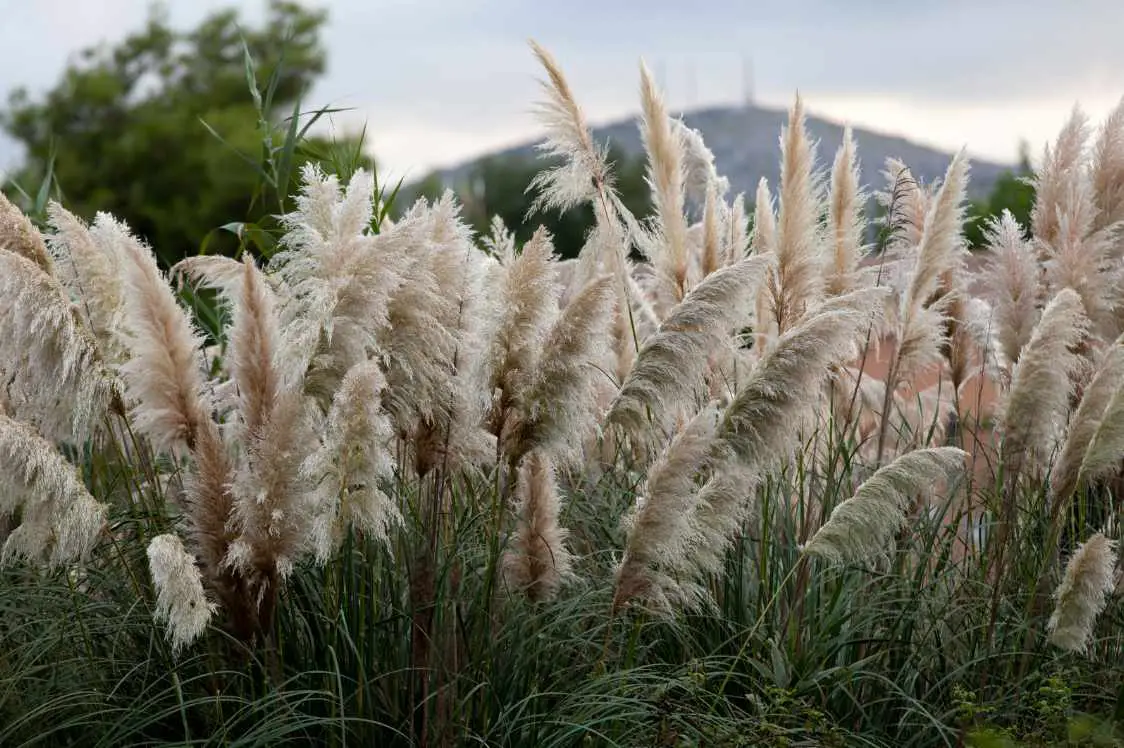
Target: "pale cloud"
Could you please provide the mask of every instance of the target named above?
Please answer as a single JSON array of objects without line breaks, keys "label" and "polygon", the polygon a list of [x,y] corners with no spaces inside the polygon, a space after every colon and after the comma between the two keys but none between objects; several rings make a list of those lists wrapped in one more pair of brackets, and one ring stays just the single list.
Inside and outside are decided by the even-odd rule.
[{"label": "pale cloud", "polygon": [[[529,110],[537,95],[537,68],[525,42],[532,36],[557,55],[591,121],[602,122],[630,115],[636,108],[639,59],[643,56],[664,84],[673,109],[738,102],[746,86],[745,69],[751,60],[756,99],[765,106],[784,107],[799,89],[813,112],[953,150],[965,145],[975,154],[1011,161],[1022,138],[1038,150],[1078,101],[1098,119],[1124,94],[1124,47],[1116,39],[1124,25],[1124,3],[1108,0],[1077,0],[1064,4],[1043,0],[947,0],[940,2],[897,4],[870,1],[780,0],[773,2],[647,0],[642,6],[628,0],[337,0],[320,4],[330,11],[324,40],[329,52],[327,73],[314,90],[308,104],[352,107],[332,119],[336,131],[354,131],[366,123],[377,158],[393,174],[412,176],[534,137],[537,129]],[[0,89],[23,85],[40,90],[54,81],[72,50],[106,39],[115,40],[143,22],[147,0],[13,2],[0,33]],[[188,26],[224,3],[219,0],[167,2],[174,23]],[[253,18],[260,17],[265,3],[260,0],[231,0]]]}]

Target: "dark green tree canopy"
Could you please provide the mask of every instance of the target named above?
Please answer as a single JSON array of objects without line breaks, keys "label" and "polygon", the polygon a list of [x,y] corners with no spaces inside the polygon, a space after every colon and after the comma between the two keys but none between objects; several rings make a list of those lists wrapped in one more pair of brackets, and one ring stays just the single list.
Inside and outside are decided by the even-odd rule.
[{"label": "dark green tree canopy", "polygon": [[[282,0],[272,0],[261,28],[242,26],[236,11],[226,10],[211,15],[192,31],[171,29],[164,13],[155,8],[144,28],[113,47],[100,46],[82,52],[54,88],[38,99],[22,89],[11,93],[0,125],[24,146],[28,159],[16,180],[33,186],[51,170],[69,208],[89,219],[98,211],[109,211],[127,221],[168,263],[195,251],[214,228],[232,221],[256,219],[272,201],[262,194],[261,176],[254,165],[267,138],[260,123],[262,111],[288,113],[325,66],[325,52],[318,38],[327,14]],[[268,108],[249,91],[248,73],[258,81],[270,81]],[[282,129],[282,117],[273,117],[272,125]],[[246,163],[235,151],[248,155]]]}]

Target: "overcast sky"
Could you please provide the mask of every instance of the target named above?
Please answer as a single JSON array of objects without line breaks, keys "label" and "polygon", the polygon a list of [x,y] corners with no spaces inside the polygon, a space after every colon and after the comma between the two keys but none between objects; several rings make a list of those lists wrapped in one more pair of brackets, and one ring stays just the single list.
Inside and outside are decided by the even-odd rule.
[{"label": "overcast sky", "polygon": [[[356,108],[335,118],[334,128],[349,131],[366,121],[376,157],[397,176],[416,177],[435,166],[449,165],[494,148],[526,140],[537,132],[528,108],[537,96],[537,69],[525,41],[534,37],[558,57],[591,121],[605,122],[636,111],[637,65],[642,56],[662,80],[674,109],[742,101],[749,76],[757,103],[785,107],[799,88],[811,112],[952,150],[965,145],[976,155],[1014,161],[1020,138],[1029,141],[1035,153],[1057,131],[1076,102],[1098,121],[1124,96],[1124,3],[1119,0],[920,0],[910,3],[864,1],[784,0],[779,2],[650,0],[332,0],[325,35],[329,68],[308,103]],[[102,41],[114,42],[143,23],[149,0],[0,0],[0,92],[22,84],[36,92],[54,83],[73,51]],[[263,17],[264,0],[167,0],[174,25],[196,24],[208,11],[237,4],[250,22]],[[10,166],[15,153],[9,141],[0,143],[0,166]]]}]

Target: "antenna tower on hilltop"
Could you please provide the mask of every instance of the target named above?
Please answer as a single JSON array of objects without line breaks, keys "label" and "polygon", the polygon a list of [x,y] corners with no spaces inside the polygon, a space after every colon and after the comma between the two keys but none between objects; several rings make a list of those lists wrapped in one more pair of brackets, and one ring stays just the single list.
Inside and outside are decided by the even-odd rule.
[{"label": "antenna tower on hilltop", "polygon": [[755,104],[755,88],[754,71],[752,57],[748,54],[743,54],[742,63],[742,77],[744,104],[746,108],[752,108]]}]

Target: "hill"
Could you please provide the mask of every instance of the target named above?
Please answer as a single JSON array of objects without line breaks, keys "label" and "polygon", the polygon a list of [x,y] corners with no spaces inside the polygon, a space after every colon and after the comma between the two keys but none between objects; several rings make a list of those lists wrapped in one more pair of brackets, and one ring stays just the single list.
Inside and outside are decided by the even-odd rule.
[{"label": "hill", "polygon": [[[709,148],[714,152],[718,172],[730,180],[732,190],[752,196],[759,178],[765,176],[774,190],[779,178],[779,136],[788,116],[784,110],[753,106],[723,106],[697,110],[681,115],[687,125],[701,132]],[[858,148],[864,184],[880,188],[883,184],[881,172],[888,157],[898,157],[911,168],[916,176],[927,182],[942,176],[951,158],[950,153],[915,143],[903,137],[857,128],[852,129]],[[592,129],[596,142],[617,144],[632,156],[641,153],[642,149],[636,118],[628,118]],[[842,138],[843,126],[836,122],[809,115],[807,125],[812,138],[820,142],[817,159],[819,165],[829,165]],[[459,185],[481,159],[496,156],[534,156],[534,141],[485,155],[437,174],[446,185]],[[969,196],[987,195],[998,176],[1012,166],[973,158]]]}]

